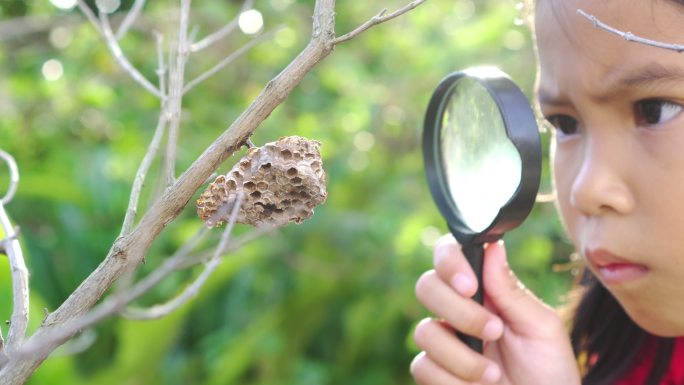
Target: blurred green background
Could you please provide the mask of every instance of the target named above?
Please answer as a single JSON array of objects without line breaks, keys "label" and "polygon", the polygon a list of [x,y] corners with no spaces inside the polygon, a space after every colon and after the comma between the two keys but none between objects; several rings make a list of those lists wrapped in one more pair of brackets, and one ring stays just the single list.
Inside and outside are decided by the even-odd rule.
[{"label": "blurred green background", "polygon": [[[373,384],[413,384],[407,367],[417,351],[410,336],[415,323],[427,314],[414,298],[414,282],[431,264],[431,247],[446,228],[432,201],[424,178],[420,142],[423,114],[434,85],[449,72],[472,65],[495,64],[506,70],[531,96],[535,68],[531,40],[515,1],[487,0],[429,1],[405,16],[372,29],[335,49],[257,131],[253,138],[257,146],[289,134],[319,140],[329,178],[329,199],[305,224],[289,226],[250,243],[227,258],[196,299],[168,317],[155,321],[108,320],[52,355],[28,382],[32,384]],[[129,78],[112,59],[100,37],[69,0],[1,0],[0,5],[0,148],[16,156],[22,175],[18,193],[7,209],[20,229],[31,275],[32,331],[39,325],[45,310],[54,310],[103,258],[120,229],[133,177],[156,125],[158,102]],[[188,94],[184,101],[178,168],[183,171],[248,105],[267,81],[288,64],[309,40],[313,0],[258,0],[255,7],[263,14],[265,31],[284,26],[276,35]],[[572,250],[563,235],[552,203],[538,203],[526,224],[506,237],[511,263],[526,285],[549,303],[558,304],[571,283],[569,271],[556,272],[554,266],[566,264]],[[148,1],[144,15],[120,44],[131,60],[150,79],[156,79],[155,29],[172,40],[177,1]],[[191,204],[154,244],[138,274],[143,277],[202,227]],[[194,1],[191,22],[201,38],[236,16],[242,1]],[[338,1],[336,30],[340,35],[362,23],[383,8],[398,9],[404,1]],[[201,73],[251,38],[239,32],[189,59],[188,80]],[[173,275],[137,305],[155,304],[178,293],[201,270],[197,268]],[[10,319],[11,283],[5,257],[0,260],[0,319]],[[143,208],[154,194],[159,168],[156,162],[145,190]],[[7,187],[7,169],[0,165],[0,192]],[[224,163],[220,171],[225,173],[245,151]],[[214,245],[220,230],[216,230],[203,247]],[[542,189],[549,192],[547,163]],[[247,234],[251,229],[238,225],[236,233]]]}]

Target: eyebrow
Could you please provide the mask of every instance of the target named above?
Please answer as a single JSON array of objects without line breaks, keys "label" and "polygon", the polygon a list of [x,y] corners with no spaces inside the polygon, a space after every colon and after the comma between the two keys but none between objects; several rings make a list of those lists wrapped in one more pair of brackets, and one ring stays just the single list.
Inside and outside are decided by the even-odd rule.
[{"label": "eyebrow", "polygon": [[[615,81],[608,81],[609,85],[599,94],[598,99],[607,99],[616,94],[622,92],[625,88],[655,86],[662,84],[676,82],[684,82],[684,68],[677,66],[665,66],[659,63],[651,63],[626,73],[615,76]],[[553,106],[564,106],[570,103],[568,99],[564,97],[560,97],[547,90],[540,88],[537,93],[539,103],[544,105]]]},{"label": "eyebrow", "polygon": [[684,81],[684,69],[677,66],[664,66],[658,63],[652,63],[652,64],[642,67],[634,71],[629,72],[618,80],[618,84],[626,87],[635,86],[652,85],[663,82],[678,81]]}]

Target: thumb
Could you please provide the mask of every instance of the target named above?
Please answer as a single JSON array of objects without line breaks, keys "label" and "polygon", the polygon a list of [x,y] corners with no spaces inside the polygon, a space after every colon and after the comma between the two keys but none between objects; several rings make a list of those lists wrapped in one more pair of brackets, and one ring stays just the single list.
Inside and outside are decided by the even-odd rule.
[{"label": "thumb", "polygon": [[521,334],[538,334],[539,325],[557,318],[554,311],[540,300],[523,285],[515,275],[507,263],[506,251],[502,240],[488,245],[485,251],[483,271],[483,282],[489,306],[493,307],[495,311],[514,332]]}]

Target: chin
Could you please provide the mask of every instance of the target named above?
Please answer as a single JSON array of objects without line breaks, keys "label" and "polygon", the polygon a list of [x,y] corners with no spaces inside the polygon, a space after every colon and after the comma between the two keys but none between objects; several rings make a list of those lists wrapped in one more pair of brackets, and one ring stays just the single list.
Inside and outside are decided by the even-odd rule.
[{"label": "chin", "polygon": [[[651,307],[649,309],[648,305],[645,309],[630,309],[630,307],[623,305],[627,313],[630,317],[637,325],[651,334],[660,337],[675,337],[684,336],[684,318],[679,313],[675,316],[671,314],[664,314]],[[672,318],[668,316],[674,316]]]}]

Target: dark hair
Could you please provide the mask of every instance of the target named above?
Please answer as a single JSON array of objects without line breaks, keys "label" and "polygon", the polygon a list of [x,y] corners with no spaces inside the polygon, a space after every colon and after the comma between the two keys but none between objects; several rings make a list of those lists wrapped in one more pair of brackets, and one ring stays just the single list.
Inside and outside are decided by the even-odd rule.
[{"label": "dark hair", "polygon": [[653,343],[655,347],[655,354],[647,381],[644,385],[658,385],[664,377],[670,365],[674,343],[672,338],[657,337],[649,333],[634,323],[611,293],[586,270],[585,274],[584,292],[575,312],[571,334],[572,343],[575,354],[583,367],[584,375],[582,385],[608,385],[625,376],[636,365],[639,354],[647,343]]}]

